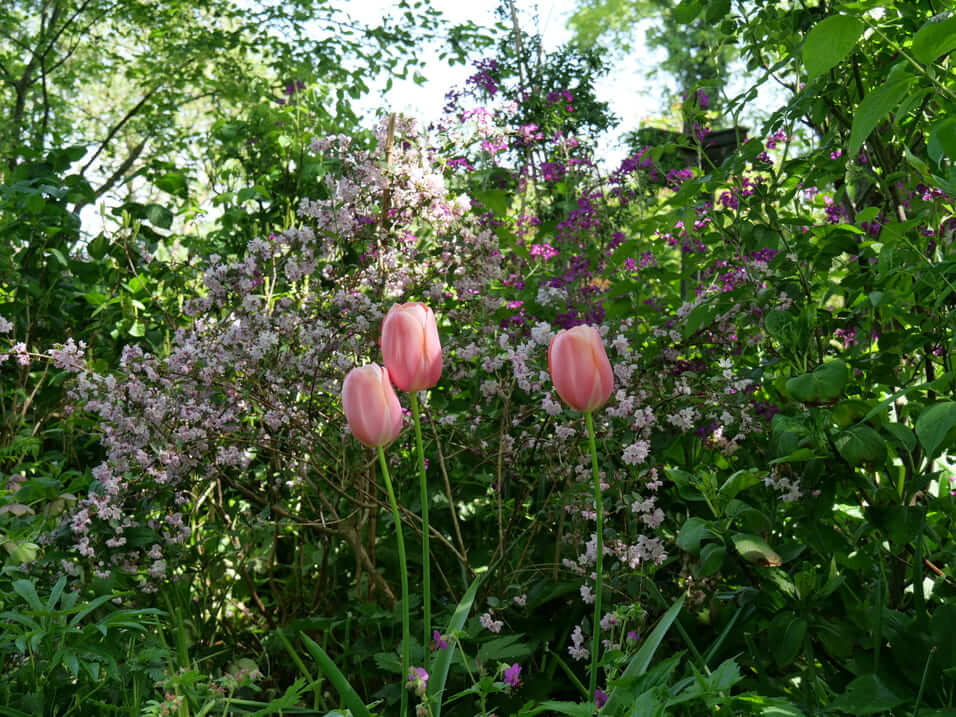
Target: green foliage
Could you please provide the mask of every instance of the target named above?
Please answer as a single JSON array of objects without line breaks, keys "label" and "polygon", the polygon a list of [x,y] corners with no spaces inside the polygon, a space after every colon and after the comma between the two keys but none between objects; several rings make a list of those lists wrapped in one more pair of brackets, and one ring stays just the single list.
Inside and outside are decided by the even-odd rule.
[{"label": "green foliage", "polygon": [[[309,152],[311,138],[341,124],[359,152],[377,147],[346,105],[374,68],[405,72],[419,35],[439,27],[425,6],[409,8],[410,23],[288,47],[264,28],[300,29],[326,5],[188,7],[180,3],[14,4],[0,20],[0,33],[49,54],[2,50],[10,144],[0,192],[0,317],[7,321],[0,389],[0,609],[2,616],[0,710],[6,714],[236,714],[393,713],[406,676],[399,674],[394,523],[378,501],[374,466],[343,430],[336,378],[351,361],[378,360],[372,317],[393,299],[379,253],[401,245],[421,271],[400,299],[428,299],[438,310],[449,372],[428,397],[425,426],[438,640],[411,645],[413,663],[430,667],[425,698],[433,715],[587,715],[585,664],[568,656],[576,631],[607,636],[600,672],[606,715],[947,714],[954,701],[956,590],[952,456],[956,450],[956,342],[954,17],[929,0],[814,4],[685,0],[676,3],[582,3],[576,23],[588,40],[618,10],[621,29],[654,12],[687,86],[720,80],[724,53],[739,52],[758,79],[784,87],[786,98],[748,142],[720,156],[707,153],[707,139],[644,132],[635,168],[607,182],[590,168],[588,147],[550,138],[592,137],[613,123],[592,87],[605,65],[596,51],[565,47],[550,55],[520,30],[502,39],[487,77],[518,108],[479,138],[424,150],[393,129],[374,167],[388,189],[370,198],[354,234],[324,235],[321,270],[294,280],[277,260],[240,295],[202,316],[210,334],[230,332],[245,299],[262,300],[261,319],[292,305],[309,320],[262,358],[204,383],[217,414],[241,407],[198,451],[205,462],[173,490],[130,468],[134,511],[99,526],[129,543],[79,560],[75,505],[107,490],[93,469],[116,434],[110,421],[101,444],[90,416],[69,412],[63,395],[81,381],[59,352],[68,339],[87,342],[78,359],[104,375],[128,373],[124,344],[166,357],[194,324],[183,298],[215,290],[214,274],[200,287],[195,256],[217,252],[243,260],[248,242],[294,226],[301,199],[346,201],[334,188],[357,171],[344,152]],[[550,411],[548,387],[523,388],[547,369],[546,348],[528,336],[536,327],[582,320],[605,324],[622,391],[601,415],[600,456],[608,487],[608,622],[591,625],[586,549],[593,529],[575,415]],[[460,247],[413,198],[411,175],[422,184],[445,182],[477,204],[458,204],[503,270],[490,285],[464,283],[484,265],[427,274]],[[191,528],[158,594],[119,592],[115,585],[148,584],[144,568],[129,568],[156,540],[172,505]],[[392,449],[403,521],[414,543],[420,507],[410,444],[402,437]],[[116,201],[116,226],[84,237],[77,211],[129,178],[149,187]],[[179,449],[189,437],[146,415],[129,422],[144,452]],[[154,385],[171,394],[212,362],[209,354],[151,384],[142,356],[123,401]],[[270,373],[309,340],[291,397],[271,392]],[[286,400],[305,429],[295,445],[290,424],[253,433]],[[82,107],[119,95],[127,101],[111,119],[82,115]],[[659,538],[663,552],[632,559],[619,547]],[[214,453],[234,439],[247,465],[223,466]],[[738,118],[754,99],[751,86],[720,109]],[[407,177],[388,163],[405,150],[420,153]],[[180,115],[193,91],[216,101],[192,105],[203,123]],[[203,236],[189,229],[208,203],[216,212]],[[452,35],[453,53],[480,39],[467,27]],[[83,36],[84,12],[111,14]],[[312,327],[346,327],[315,345]],[[521,684],[504,681],[511,662],[522,665]],[[708,118],[688,101],[682,123]],[[420,576],[419,552],[412,548],[406,569]],[[548,303],[547,288],[563,289],[566,303]],[[490,137],[504,144],[499,154],[480,145]],[[441,167],[460,158],[475,171]],[[543,136],[518,140],[531,123]],[[184,68],[172,80],[159,65]],[[345,60],[361,49],[360,70]]]}]

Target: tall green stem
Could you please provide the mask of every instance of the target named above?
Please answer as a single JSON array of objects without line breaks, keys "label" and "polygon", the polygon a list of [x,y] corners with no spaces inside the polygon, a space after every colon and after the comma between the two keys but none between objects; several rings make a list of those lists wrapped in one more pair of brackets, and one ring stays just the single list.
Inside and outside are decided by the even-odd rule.
[{"label": "tall green stem", "polygon": [[431,638],[431,605],[430,572],[429,527],[429,515],[428,510],[430,499],[427,489],[427,484],[419,405],[417,392],[411,392],[411,404],[413,416],[418,460],[421,498],[422,544],[423,594],[424,622],[424,636],[423,645],[427,646]]},{"label": "tall green stem", "polygon": [[379,461],[392,511],[397,538],[402,590],[401,604],[403,637],[402,642],[402,675],[400,684],[401,694],[401,716],[406,717],[408,704],[408,694],[405,684],[410,666],[410,625],[408,596],[409,594],[406,555],[400,515],[397,502],[390,478],[383,448],[379,445],[378,450]]},{"label": "tall green stem", "polygon": [[603,566],[603,506],[594,429],[592,416],[591,412],[585,412],[592,462],[596,519],[596,580],[593,623],[592,628],[592,649],[589,688],[589,698],[594,703],[597,684],[598,658],[600,643],[600,622],[602,618]]}]

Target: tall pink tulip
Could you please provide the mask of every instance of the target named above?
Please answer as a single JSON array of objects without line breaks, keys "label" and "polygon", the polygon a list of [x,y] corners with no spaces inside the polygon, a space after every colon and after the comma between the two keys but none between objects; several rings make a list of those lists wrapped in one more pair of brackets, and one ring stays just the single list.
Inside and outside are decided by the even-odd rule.
[{"label": "tall pink tulip", "polygon": [[440,379],[442,368],[442,356],[435,315],[428,306],[420,302],[393,305],[383,321],[381,343],[384,364],[396,387],[407,392],[416,392],[433,387]]},{"label": "tall pink tulip", "polygon": [[606,403],[613,390],[613,373],[599,333],[595,327],[580,325],[571,329],[562,331],[553,338],[549,347],[548,356],[549,369],[555,389],[563,400],[573,408],[586,413],[593,411]]},{"label": "tall pink tulip", "polygon": [[350,370],[344,379],[342,391],[343,408],[351,430],[358,440],[369,447],[380,447],[390,443],[401,433],[402,423],[402,410],[386,369],[375,364],[370,364]]}]

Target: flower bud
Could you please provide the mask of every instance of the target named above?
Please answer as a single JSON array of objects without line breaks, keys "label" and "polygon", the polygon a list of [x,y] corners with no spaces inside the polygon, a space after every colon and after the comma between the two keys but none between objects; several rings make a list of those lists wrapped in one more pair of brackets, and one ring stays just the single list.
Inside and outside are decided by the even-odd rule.
[{"label": "flower bud", "polygon": [[420,302],[393,305],[383,321],[381,343],[384,364],[395,386],[403,391],[414,392],[433,387],[440,379],[442,368],[442,356],[435,315],[428,306]]},{"label": "flower bud", "polygon": [[613,391],[613,373],[600,336],[596,328],[584,324],[559,333],[552,339],[548,353],[548,362],[553,384],[559,395],[569,406],[583,412],[591,412],[605,404]]},{"label": "flower bud", "polygon": [[342,395],[343,408],[351,431],[359,441],[370,447],[377,447],[389,444],[400,434],[402,426],[402,410],[387,371],[375,363],[351,369],[343,382]]}]

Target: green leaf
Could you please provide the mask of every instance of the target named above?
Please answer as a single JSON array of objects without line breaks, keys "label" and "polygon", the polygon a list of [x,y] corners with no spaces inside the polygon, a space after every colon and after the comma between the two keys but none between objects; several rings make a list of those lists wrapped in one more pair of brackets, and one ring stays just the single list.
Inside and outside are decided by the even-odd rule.
[{"label": "green leaf", "polygon": [[164,229],[168,229],[172,226],[173,216],[171,211],[164,207],[155,203],[151,203],[143,207],[143,214],[145,219],[155,226]]},{"label": "green leaf", "polygon": [[703,547],[700,553],[700,560],[694,572],[696,577],[707,577],[716,574],[722,566],[727,552],[725,547],[719,543],[711,543]]},{"label": "green leaf", "polygon": [[761,482],[759,472],[755,469],[746,469],[737,471],[728,478],[721,486],[718,492],[718,496],[722,499],[728,501],[737,496],[740,492]]},{"label": "green leaf", "polygon": [[93,259],[100,260],[104,257],[109,247],[109,241],[106,236],[107,235],[101,233],[87,244],[87,252]]},{"label": "green leaf", "polygon": [[12,586],[15,592],[23,598],[27,602],[31,609],[41,613],[45,609],[38,596],[34,585],[30,580],[23,579],[13,581]]},{"label": "green leaf", "polygon": [[531,648],[521,641],[525,636],[519,633],[499,638],[493,639],[480,646],[477,659],[481,662],[496,661],[501,660],[506,661],[526,656],[531,653]]},{"label": "green leaf", "polygon": [[849,373],[847,365],[841,360],[833,360],[818,366],[813,372],[792,378],[786,382],[786,390],[794,398],[802,402],[821,402],[835,399],[840,396],[849,379]]},{"label": "green leaf", "polygon": [[927,154],[939,166],[944,155],[950,159],[956,161],[956,117],[950,117],[936,123],[931,130],[927,146]]},{"label": "green leaf", "polygon": [[896,441],[904,448],[906,452],[912,452],[916,445],[916,439],[915,435],[911,429],[904,425],[899,423],[890,423],[883,427],[887,432],[891,434]]},{"label": "green leaf", "polygon": [[880,121],[896,108],[907,92],[911,84],[911,78],[900,80],[889,80],[866,95],[854,113],[848,151],[851,156],[856,156],[862,145]]},{"label": "green leaf", "polygon": [[701,304],[694,308],[686,317],[682,333],[685,339],[696,333],[704,324],[711,324],[717,312],[716,308],[707,304]]},{"label": "green leaf", "polygon": [[956,402],[948,401],[946,402],[938,403],[922,411],[916,422],[915,430],[920,443],[924,449],[928,458],[933,458],[948,443],[952,444],[952,436],[948,436],[956,424]]},{"label": "green leaf", "polygon": [[782,565],[782,560],[779,554],[761,537],[753,534],[738,533],[730,537],[734,546],[743,558],[749,562],[761,565],[765,567],[776,567]]},{"label": "green leaf", "polygon": [[686,520],[678,532],[676,543],[682,549],[695,555],[699,552],[701,542],[710,533],[710,522],[695,516]]},{"label": "green leaf", "polygon": [[342,698],[346,705],[355,717],[371,717],[369,710],[342,673],[337,667],[321,646],[308,637],[304,632],[300,632],[300,638],[315,660],[320,669]]},{"label": "green leaf", "polygon": [[558,701],[547,701],[536,706],[530,711],[521,714],[535,715],[545,712],[554,712],[572,717],[591,717],[594,713],[594,709],[593,705],[586,703],[564,702]]},{"label": "green leaf", "polygon": [[[621,680],[642,675],[646,673],[657,649],[671,626],[676,619],[684,603],[686,595],[682,594],[678,600],[672,605],[662,617],[655,628],[642,645],[639,651],[633,656],[620,677]],[[620,709],[619,705],[629,692],[617,689],[612,688],[604,709],[605,714],[615,714],[615,707]]]},{"label": "green leaf", "polygon": [[889,711],[906,701],[891,691],[880,679],[877,675],[867,674],[854,679],[847,687],[846,691],[831,703],[830,709],[853,715],[870,715]]},{"label": "green leaf", "polygon": [[819,22],[808,34],[803,47],[803,60],[811,80],[831,69],[848,56],[855,46],[865,27],[862,21],[857,18],[846,15],[834,15]]},{"label": "green leaf", "polygon": [[708,24],[715,24],[724,19],[730,13],[731,5],[730,0],[711,0],[706,10],[705,19]]},{"label": "green leaf", "polygon": [[791,613],[781,613],[772,623],[769,630],[769,635],[772,646],[773,657],[778,666],[783,667],[792,664],[802,649],[808,626],[806,621]]},{"label": "green leaf", "polygon": [[956,49],[956,15],[951,15],[947,18],[942,20],[932,19],[922,26],[913,37],[912,46],[912,53],[917,60],[927,64],[932,62],[937,58]]},{"label": "green leaf", "polygon": [[699,15],[703,8],[698,0],[682,0],[677,6],[673,8],[673,17],[678,23],[685,24],[689,24]]},{"label": "green leaf", "polygon": [[885,441],[874,429],[864,425],[856,425],[838,434],[834,439],[834,443],[840,455],[853,467],[863,464],[878,464],[884,462],[887,454]]},{"label": "green leaf", "polygon": [[[428,694],[433,698],[432,703],[434,707],[434,717],[440,717],[441,713],[442,699],[449,669],[455,651],[449,648],[441,650],[432,664],[432,673],[428,682]],[[476,576],[456,607],[444,634],[452,634],[460,632],[463,628],[471,609],[474,600],[480,587],[497,566],[502,557],[486,571]]]},{"label": "green leaf", "polygon": [[160,189],[172,195],[182,198],[188,197],[188,185],[185,176],[180,172],[170,172],[156,179],[155,185]]}]

